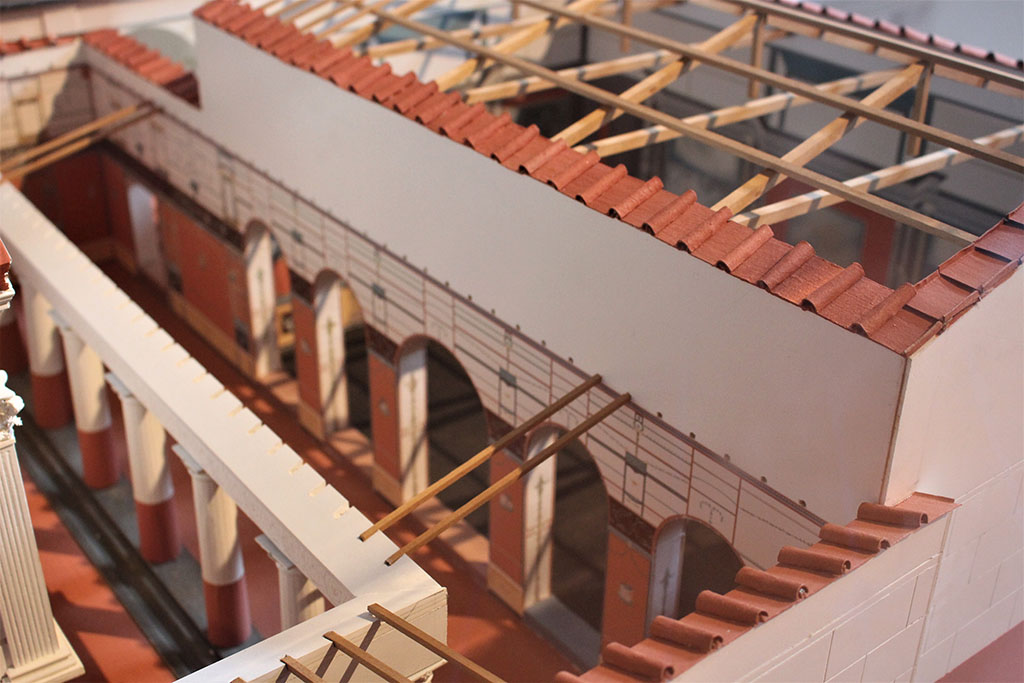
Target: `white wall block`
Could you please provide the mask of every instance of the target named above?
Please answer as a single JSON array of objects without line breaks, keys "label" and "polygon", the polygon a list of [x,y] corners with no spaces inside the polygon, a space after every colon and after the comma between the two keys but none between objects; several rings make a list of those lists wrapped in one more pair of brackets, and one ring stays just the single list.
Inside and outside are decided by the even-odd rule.
[{"label": "white wall block", "polygon": [[829,650],[832,638],[829,633],[813,641],[755,680],[764,682],[793,683],[808,681],[818,682],[823,680],[825,670],[829,656]]},{"label": "white wall block", "polygon": [[[975,618],[989,607],[997,572],[995,568],[971,584],[964,583],[954,585],[941,594],[936,590],[932,607],[927,617],[925,647],[930,648],[942,640],[958,631],[966,622]],[[941,579],[942,569],[940,564],[939,573]]]},{"label": "white wall block", "polygon": [[832,677],[828,679],[826,683],[860,683],[863,673],[866,661],[865,657],[861,657],[845,669],[837,673]]},{"label": "white wall block", "polygon": [[903,672],[912,667],[917,657],[918,647],[924,624],[923,620],[918,620],[892,637],[884,643],[868,653],[863,674],[863,681],[891,681]]},{"label": "white wall block", "polygon": [[909,624],[923,617],[926,613],[931,600],[937,572],[937,566],[933,565],[917,576],[915,583],[914,594],[907,622]]},{"label": "white wall block", "polygon": [[[835,629],[831,651],[829,655],[826,677],[830,677],[848,666],[867,651],[884,642],[905,628],[914,592],[915,580],[911,578],[879,596],[875,602]],[[901,667],[892,673],[893,677],[906,667]]]},{"label": "white wall block", "polygon": [[916,682],[931,683],[939,679],[949,671],[949,661],[955,636],[951,635],[930,648],[923,650],[917,661],[912,680]]},{"label": "white wall block", "polygon": [[1019,597],[1019,593],[1010,596],[997,603],[972,620],[963,623],[955,635],[949,665],[950,670],[957,667],[1004,633],[1010,628],[1010,618],[1015,606],[1015,600]]}]

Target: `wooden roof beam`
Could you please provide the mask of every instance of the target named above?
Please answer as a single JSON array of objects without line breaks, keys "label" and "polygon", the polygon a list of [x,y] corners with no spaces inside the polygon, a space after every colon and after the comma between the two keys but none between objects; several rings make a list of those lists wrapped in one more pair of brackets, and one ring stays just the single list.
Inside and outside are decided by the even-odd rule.
[{"label": "wooden roof beam", "polygon": [[[644,78],[621,93],[619,97],[634,102],[643,102],[672,83],[682,74],[700,66],[700,61],[684,58],[674,61]],[[622,110],[601,107],[591,112],[553,136],[552,141],[564,140],[567,145],[573,145],[584,139],[596,131],[602,126],[622,116]],[[716,54],[729,47],[741,38],[749,34],[757,20],[756,14],[748,14],[697,45],[700,49]]]},{"label": "wooden roof beam", "polygon": [[[534,42],[543,36],[571,23],[570,19],[562,18],[556,19],[550,15],[542,17],[532,25],[505,37],[491,48],[500,54],[511,54]],[[478,69],[489,67],[495,60],[473,57],[434,79],[440,91],[446,91],[461,83]],[[583,14],[599,6],[604,0],[575,0],[567,6],[575,14]]]},{"label": "wooden roof beam", "polygon": [[289,655],[285,655],[279,660],[283,663],[286,670],[304,683],[325,683],[323,678],[322,678],[295,658]]},{"label": "wooden roof beam", "polygon": [[[783,160],[803,166],[826,150],[863,122],[864,118],[848,113],[838,117],[807,138],[781,157]],[[766,169],[756,175],[715,204],[711,209],[729,208],[732,214],[739,213],[784,179],[784,175],[772,169]],[[908,67],[861,100],[865,104],[878,107],[886,106],[913,87],[925,69],[923,65],[913,65]]]},{"label": "wooden roof beam", "polygon": [[402,18],[384,10],[376,10],[378,14],[410,29],[450,41],[456,46],[519,69],[525,73],[546,78],[566,90],[590,99],[600,104],[621,108],[627,113],[649,122],[663,125],[711,146],[730,153],[760,166],[772,168],[809,185],[827,190],[851,202],[908,225],[932,234],[955,235],[964,232],[947,224],[883,199],[849,187],[827,176],[784,161],[773,155],[709,130],[689,125],[679,119],[644,105],[626,101],[613,94],[577,80],[562,78],[549,69],[512,55],[506,55],[470,41],[454,38],[428,25]]},{"label": "wooden roof beam", "polygon": [[583,24],[621,35],[626,35],[653,46],[669,50],[743,77],[749,77],[844,111],[851,112],[909,134],[919,136],[934,142],[955,148],[1018,173],[1024,173],[1024,159],[1012,154],[977,146],[969,139],[885,110],[863,104],[848,97],[816,90],[814,85],[754,67],[742,62],[718,55],[714,55],[677,41],[622,25],[594,16],[580,13],[539,0],[518,0],[522,3]]},{"label": "wooden roof beam", "polygon": [[[800,106],[807,104],[811,101],[791,93],[778,93],[742,104],[723,108],[710,112],[688,116],[682,119],[683,123],[704,128],[712,129]],[[660,125],[655,125],[579,145],[575,149],[582,153],[595,150],[602,158],[682,137],[682,133]],[[880,85],[899,73],[896,68],[841,79],[816,85],[820,89],[841,93],[857,92]]]},{"label": "wooden roof beam", "polygon": [[391,683],[412,683],[410,680],[384,662],[370,654],[336,632],[330,631],[324,634],[324,638],[328,639],[336,648],[356,662],[364,666],[378,676]]},{"label": "wooden roof beam", "polygon": [[413,624],[395,614],[377,603],[368,606],[367,610],[375,617],[446,660],[449,663],[459,667],[473,679],[485,683],[504,683],[501,679],[444,643],[424,631]]},{"label": "wooden roof beam", "polygon": [[[376,22],[354,29],[331,41],[335,47],[340,48],[354,45],[364,41],[392,24],[385,20]],[[440,0],[410,0],[391,11],[397,16],[403,18],[408,17],[437,3]],[[393,0],[380,0],[372,5],[362,6],[354,16],[347,19],[348,23],[367,14],[373,13],[377,8],[381,9]]]},{"label": "wooden roof beam", "polygon": [[[971,156],[950,148],[945,148],[908,161],[853,178],[844,182],[848,187],[874,192],[895,185],[971,160]],[[733,216],[735,222],[753,227],[785,220],[844,202],[845,200],[824,190],[816,190]],[[1018,125],[990,135],[976,138],[978,144],[994,147],[1005,147],[1024,139],[1024,125]],[[964,242],[974,242],[975,236],[965,232]]]}]

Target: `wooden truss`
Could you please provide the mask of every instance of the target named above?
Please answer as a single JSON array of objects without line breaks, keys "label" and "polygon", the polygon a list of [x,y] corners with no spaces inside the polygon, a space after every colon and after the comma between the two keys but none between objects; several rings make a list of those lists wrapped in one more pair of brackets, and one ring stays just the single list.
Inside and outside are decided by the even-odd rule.
[{"label": "wooden truss", "polygon": [[[544,0],[512,0],[517,10],[508,22],[444,32],[413,17],[435,4],[434,0],[279,0],[263,6],[300,28],[374,58],[448,46],[464,50],[467,59],[434,80],[441,91],[461,90],[468,104],[497,102],[557,88],[589,99],[597,108],[561,131],[542,131],[553,139],[605,157],[686,136],[747,161],[762,169],[736,189],[713,202],[713,209],[728,208],[737,218],[752,225],[799,215],[846,200],[904,224],[958,243],[972,242],[973,234],[877,196],[877,190],[966,160],[979,160],[1024,175],[1024,159],[1004,149],[1015,141],[1013,129],[974,139],[924,122],[932,80],[938,77],[1016,97],[1024,97],[1024,75],[1021,71],[955,54],[876,31],[763,0],[688,0],[734,16],[725,28],[700,43],[684,43],[631,25],[645,12],[676,3],[671,0],[572,0],[565,6]],[[817,85],[765,69],[762,55],[770,42],[792,35],[807,36],[892,61],[892,67]],[[865,122],[905,133],[906,163],[843,182],[807,168],[807,164]],[[808,104],[832,108],[835,119],[779,157],[714,131],[729,124]],[[682,118],[669,115],[648,104],[652,97],[698,66],[746,79],[749,100],[726,108]],[[619,37],[624,48],[637,45],[638,51],[614,59],[553,71],[516,54],[535,41],[573,24]],[[749,209],[786,176],[816,188],[810,194],[768,207]],[[595,79],[632,72],[640,74],[634,86],[614,94],[589,84]],[[625,113],[650,124],[630,132],[597,138],[607,124]],[[420,37],[391,42],[374,42],[374,35],[392,24],[410,30]],[[885,108],[897,98],[913,91],[915,101],[908,117]],[[938,144],[943,150],[920,157],[923,140]],[[745,61],[722,53],[746,49],[750,57]],[[511,77],[493,83],[494,65]],[[853,99],[850,94],[874,88],[864,99]],[[365,532],[370,535],[399,517]],[[529,8],[534,12],[518,16],[519,8]],[[487,74],[484,84],[475,77]]]}]

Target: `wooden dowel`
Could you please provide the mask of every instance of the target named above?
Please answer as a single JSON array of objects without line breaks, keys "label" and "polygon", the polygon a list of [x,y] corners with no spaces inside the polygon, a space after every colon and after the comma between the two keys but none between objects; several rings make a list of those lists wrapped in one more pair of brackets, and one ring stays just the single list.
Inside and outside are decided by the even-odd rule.
[{"label": "wooden dowel", "polygon": [[371,9],[364,6],[362,0],[347,0],[332,12],[332,16],[337,16],[340,12],[355,8],[357,11],[353,14],[329,26],[324,27],[314,34],[317,39],[322,39],[327,36],[338,31],[353,22],[357,19],[370,13]]},{"label": "wooden dowel", "polygon": [[[930,67],[924,70],[921,75],[916,88],[914,105],[910,117],[917,121],[924,123],[926,118],[930,93],[931,77],[934,69]],[[915,157],[920,153],[922,145],[922,138],[908,134],[906,142],[906,155],[909,157]]]},{"label": "wooden dowel", "polygon": [[[295,25],[300,31],[305,32],[318,25],[325,23],[339,14],[349,9],[354,4],[351,0],[347,0],[330,9],[328,12],[315,18],[311,21],[301,26]],[[337,2],[337,0],[329,0],[332,2]]]},{"label": "wooden dowel", "polygon": [[153,106],[147,102],[142,102],[116,111],[76,128],[46,142],[11,157],[0,162],[0,172],[5,173],[9,170],[39,156],[99,129],[117,122],[141,110]]},{"label": "wooden dowel", "polygon": [[489,459],[494,453],[498,452],[560,410],[601,381],[601,375],[595,374],[555,402],[548,406],[478,453],[417,494],[370,527],[359,536],[360,540],[365,541],[378,531],[388,528],[414,510],[421,504],[465,475]]},{"label": "wooden dowel", "polygon": [[630,393],[621,395],[600,410],[560,437],[552,444],[516,468],[435,525],[391,555],[384,564],[390,566],[404,555],[414,551],[433,540],[450,527],[487,503],[530,471],[561,450],[565,445],[597,424],[631,399]]},{"label": "wooden dowel", "polygon": [[[343,35],[338,40],[331,40],[334,46],[340,48],[351,46],[364,41],[373,35],[391,26],[391,22],[386,19],[377,21],[371,24],[357,28]],[[437,3],[440,0],[411,0],[390,11],[399,17],[405,18],[424,10]],[[382,0],[365,8],[368,12],[385,7],[392,0]]]},{"label": "wooden dowel", "polygon": [[447,660],[449,664],[454,664],[460,667],[476,680],[485,683],[504,683],[503,680],[450,647],[414,625],[375,602],[367,607],[368,611],[374,616],[397,630],[431,651]]},{"label": "wooden dowel", "polygon": [[324,680],[314,672],[290,655],[285,655],[279,660],[284,664],[286,669],[305,683],[324,683]]},{"label": "wooden dowel", "polygon": [[295,25],[298,20],[303,17],[330,3],[337,1],[335,0],[318,0],[291,17],[286,22]]},{"label": "wooden dowel", "polygon": [[24,176],[61,160],[81,150],[86,148],[110,135],[155,113],[156,109],[147,109],[134,118],[127,121],[122,121],[118,124],[110,128],[92,133],[58,149],[42,157],[4,173],[4,180],[13,180]]},{"label": "wooden dowel", "polygon": [[413,683],[407,678],[382,661],[375,657],[334,631],[324,633],[324,638],[329,640],[337,648],[352,659],[369,669],[377,675],[392,683]]},{"label": "wooden dowel", "polygon": [[[810,103],[808,99],[789,93],[778,93],[742,104],[726,107],[707,113],[692,115],[681,120],[685,124],[712,129]],[[583,144],[575,148],[578,152],[585,153],[592,150],[604,157],[679,138],[682,134],[663,125],[655,125]],[[840,79],[816,85],[819,89],[842,93],[854,92],[879,85],[892,78],[899,70],[892,69]]]},{"label": "wooden dowel", "polygon": [[[761,68],[765,43],[765,14],[757,14],[757,22],[753,29],[750,58],[750,63],[753,68]],[[760,96],[762,87],[761,83],[753,79],[749,79],[748,84],[748,99],[753,99]]]},{"label": "wooden dowel", "polygon": [[[864,119],[851,113],[847,113],[839,116],[805,139],[780,158],[784,161],[803,166],[829,148],[849,132],[863,123]],[[739,213],[782,180],[786,176],[772,169],[767,169],[757,174],[711,207],[715,211],[725,207],[730,209],[733,214]],[[920,65],[911,65],[863,98],[860,102],[877,107],[885,107],[912,87],[919,77],[924,67]]]}]

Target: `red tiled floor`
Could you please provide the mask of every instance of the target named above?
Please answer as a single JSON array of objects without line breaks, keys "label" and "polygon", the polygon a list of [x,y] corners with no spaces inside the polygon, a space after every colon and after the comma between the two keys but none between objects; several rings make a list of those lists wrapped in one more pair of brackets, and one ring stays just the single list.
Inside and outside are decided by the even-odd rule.
[{"label": "red tiled floor", "polygon": [[26,493],[54,615],[86,669],[80,681],[130,681],[142,683],[171,681],[175,679],[123,608],[100,574],[84,555],[44,496],[23,470]]},{"label": "red tiled floor", "polygon": [[[555,648],[527,627],[519,617],[479,582],[479,574],[471,569],[450,549],[436,542],[413,554],[417,563],[449,590],[449,618],[448,641],[455,649],[510,681],[550,681],[559,670],[577,670]],[[213,375],[237,396],[358,509],[372,520],[379,519],[393,508],[374,492],[365,477],[350,463],[301,428],[294,413],[267,389],[253,384],[173,313],[151,285],[114,264],[103,264],[107,274]],[[278,617],[264,610],[277,611],[277,601],[262,600],[253,602],[254,619],[264,636],[275,633],[277,628],[264,630],[263,622],[270,626]],[[412,539],[422,530],[415,520],[407,519],[386,532],[399,546]],[[344,438],[331,440],[336,445],[346,443],[346,456],[351,458],[371,447],[357,430],[349,430]],[[265,555],[249,541],[254,534],[243,526],[247,572],[253,573],[253,562],[269,562]],[[179,471],[175,477],[179,508],[191,508],[190,499],[182,492],[190,490],[186,475]],[[444,666],[434,677],[441,682],[459,679],[459,671]],[[194,535],[194,525],[183,516],[181,520],[189,546],[188,534]],[[250,585],[250,595],[267,595],[256,591]]]},{"label": "red tiled floor", "polygon": [[1016,683],[1024,680],[1024,622],[1022,622],[939,680],[945,683],[984,681],[990,683]]}]

